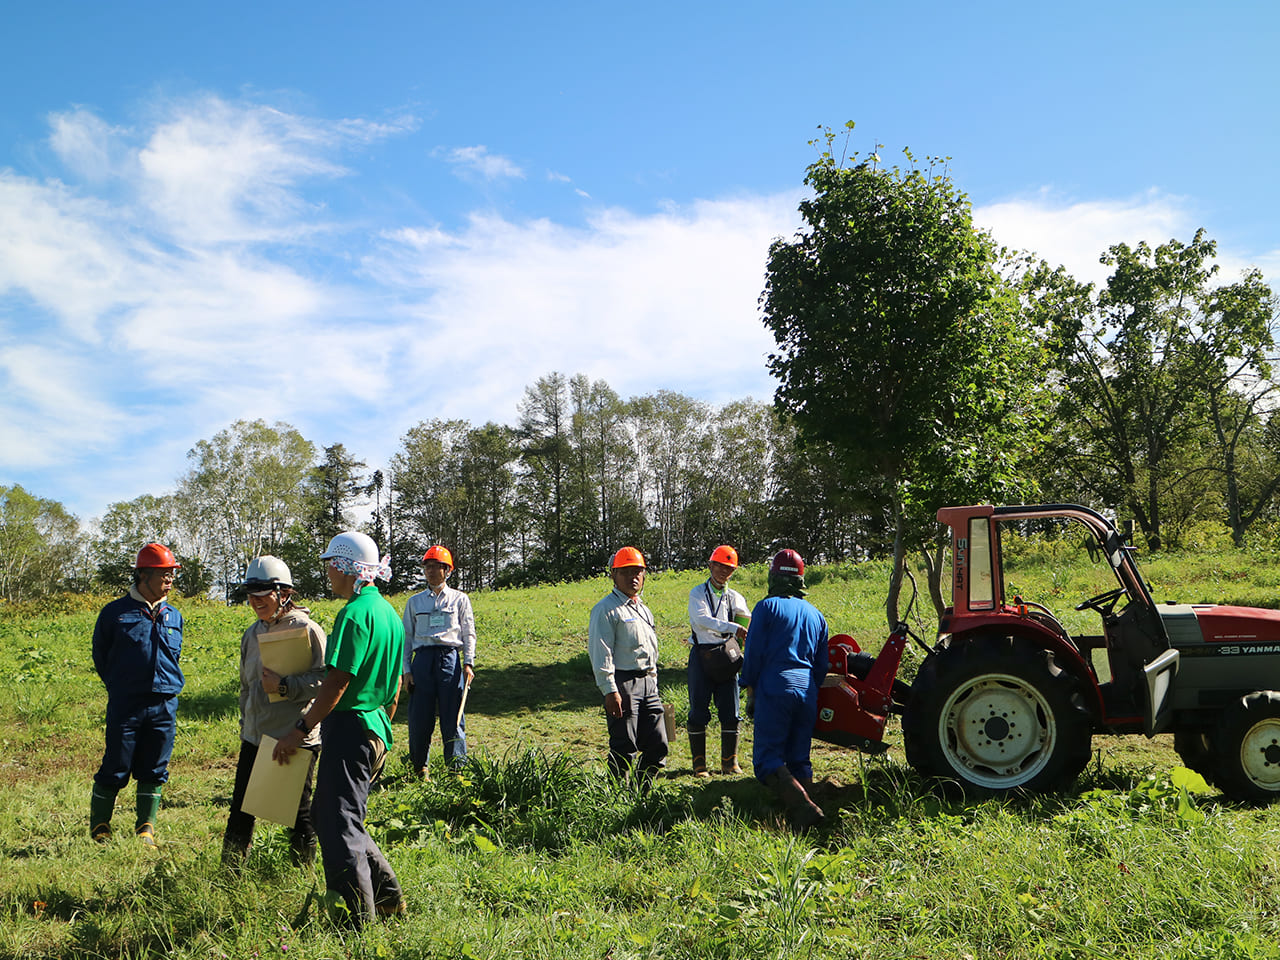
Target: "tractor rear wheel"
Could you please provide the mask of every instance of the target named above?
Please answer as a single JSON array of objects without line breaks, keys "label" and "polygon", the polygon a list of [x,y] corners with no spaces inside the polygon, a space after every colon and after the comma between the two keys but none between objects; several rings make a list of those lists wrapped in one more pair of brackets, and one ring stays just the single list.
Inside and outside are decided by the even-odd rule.
[{"label": "tractor rear wheel", "polygon": [[1076,679],[1057,665],[1051,653],[1019,638],[985,635],[951,644],[927,658],[918,672],[903,721],[904,745],[907,759],[920,773],[945,781],[957,781],[970,795],[987,796],[1019,791],[1042,792],[1069,785],[1083,769],[1091,756],[1091,722]]},{"label": "tractor rear wheel", "polygon": [[1216,764],[1214,782],[1228,798],[1253,803],[1264,803],[1280,798],[1280,693],[1273,691],[1257,691],[1234,701],[1223,711],[1215,740]]}]

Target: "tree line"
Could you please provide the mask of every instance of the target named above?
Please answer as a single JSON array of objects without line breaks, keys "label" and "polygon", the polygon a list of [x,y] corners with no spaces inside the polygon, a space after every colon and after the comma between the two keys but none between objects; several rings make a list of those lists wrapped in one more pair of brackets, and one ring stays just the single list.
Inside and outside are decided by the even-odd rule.
[{"label": "tree line", "polygon": [[970,206],[938,158],[900,168],[832,150],[837,135],[827,129],[807,175],[800,232],[771,244],[760,313],[778,345],[767,364],[780,385],[771,404],[744,399],[716,407],[669,389],[624,400],[605,381],[551,372],[525,389],[514,424],[427,419],[407,430],[388,463],[370,469],[338,443],[319,448],[288,424],[241,420],[194,446],[174,491],[116,503],[87,531],[62,506],[15,487],[0,487],[0,595],[12,599],[54,590],[121,585],[139,545],[154,540],[173,546],[184,564],[178,588],[188,593],[230,589],[254,555],[271,552],[287,560],[305,594],[324,587],[316,553],[332,534],[359,523],[393,557],[394,590],[416,586],[420,554],[437,541],[452,549],[464,589],[569,580],[598,573],[621,543],[641,546],[657,569],[700,566],[716,543],[732,543],[749,563],[788,545],[817,563],[889,554],[896,558],[886,611],[892,623],[907,555],[916,550],[937,606],[943,556],[934,514],[943,504],[1076,501],[1109,512],[1148,550],[1179,546],[1189,531],[1210,523],[1241,547],[1256,530],[1273,540],[1280,525],[1280,413],[1274,367],[1276,298],[1255,267],[1228,281],[1217,277],[1216,245],[1201,229],[1188,241],[1112,245],[1099,258],[1112,272],[1099,289],[1030,256],[1005,250],[972,224]]},{"label": "tree line", "polygon": [[355,526],[368,532],[392,558],[394,591],[420,584],[419,558],[433,542],[447,545],[456,559],[458,582],[465,590],[568,580],[598,574],[621,543],[639,545],[657,568],[700,566],[717,543],[735,543],[745,563],[765,559],[784,542],[816,559],[842,557],[866,548],[869,532],[822,457],[803,447],[769,404],[743,398],[717,407],[670,390],[624,400],[605,381],[554,372],[525,389],[514,425],[439,419],[423,420],[407,430],[387,464],[373,468],[353,456],[341,442],[320,448],[287,422],[237,421],[189,450],[187,467],[170,493],[147,493],[112,505],[86,530],[56,502],[40,500],[18,487],[0,488],[1,538],[26,523],[29,560],[21,569],[9,562],[21,554],[4,548],[0,586],[11,600],[57,589],[116,588],[128,583],[136,550],[149,540],[171,545],[183,566],[176,587],[187,594],[230,591],[252,558],[266,552],[286,559],[302,592],[315,596],[326,586],[317,553],[333,534]]}]

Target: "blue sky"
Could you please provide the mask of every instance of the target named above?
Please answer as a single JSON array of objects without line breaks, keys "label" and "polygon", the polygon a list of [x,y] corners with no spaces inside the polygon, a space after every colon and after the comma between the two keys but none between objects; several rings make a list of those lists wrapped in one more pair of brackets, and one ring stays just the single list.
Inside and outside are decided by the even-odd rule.
[{"label": "blue sky", "polygon": [[194,444],[242,417],[289,421],[318,444],[341,442],[372,466],[383,465],[408,427],[433,416],[514,423],[522,390],[552,370],[604,378],[624,397],[670,388],[714,402],[773,393],[763,362],[771,346],[757,309],[768,242],[795,231],[802,179],[819,126],[855,121],[851,150],[950,157],[949,170],[998,241],[1064,264],[1082,279],[1104,280],[1097,256],[1113,242],[1188,240],[1202,225],[1217,242],[1225,279],[1253,264],[1279,282],[1276,90],[1280,7],[1262,3],[889,4],[852,2],[599,4],[75,3],[52,1],[7,9],[0,45],[0,480],[63,502],[87,522],[112,502],[172,489]]}]

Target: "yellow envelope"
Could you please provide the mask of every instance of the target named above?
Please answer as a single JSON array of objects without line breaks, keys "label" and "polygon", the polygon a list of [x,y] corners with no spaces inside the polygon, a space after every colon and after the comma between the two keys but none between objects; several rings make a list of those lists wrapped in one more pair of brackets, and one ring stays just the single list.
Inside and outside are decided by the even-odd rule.
[{"label": "yellow envelope", "polygon": [[272,753],[278,741],[272,737],[263,735],[242,803],[243,812],[252,816],[290,827],[294,825],[312,755],[310,751],[301,749],[291,755],[287,764],[281,765],[272,759]]},{"label": "yellow envelope", "polygon": [[[258,636],[260,655],[263,666],[284,677],[307,672],[312,668],[312,651],[307,627],[292,627],[285,629],[262,634]],[[280,702],[286,699],[273,691],[268,694],[270,702]]]}]

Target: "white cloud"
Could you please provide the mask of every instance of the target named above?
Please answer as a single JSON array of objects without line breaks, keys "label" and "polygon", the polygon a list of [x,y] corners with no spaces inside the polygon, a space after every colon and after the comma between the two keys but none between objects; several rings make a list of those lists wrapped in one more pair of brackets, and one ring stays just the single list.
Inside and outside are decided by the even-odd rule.
[{"label": "white cloud", "polygon": [[335,144],[334,132],[268,107],[240,107],[215,98],[204,98],[157,127],[138,154],[143,202],[182,243],[199,245],[292,240],[316,230],[318,225],[308,223],[308,208],[296,188],[304,179],[341,177],[347,171],[322,155]]},{"label": "white cloud", "polygon": [[793,230],[798,193],[704,202],[645,217],[617,209],[599,211],[584,228],[573,228],[542,220],[517,223],[492,215],[475,215],[465,230],[443,241],[437,231],[390,234],[384,254],[366,261],[366,269],[385,287],[419,291],[405,299],[405,309],[419,327],[403,346],[400,393],[408,410],[427,410],[422,416],[461,416],[510,422],[523,389],[551,370],[603,379],[624,396],[648,393],[666,386],[715,402],[752,395],[764,399],[773,392],[763,361],[773,342],[760,321],[757,307],[769,241]]},{"label": "white cloud", "polygon": [[87,180],[102,181],[120,173],[120,165],[127,161],[127,153],[121,149],[120,139],[128,132],[108,124],[84,107],[71,111],[53,114],[50,119],[51,132],[50,144],[63,163]]},{"label": "white cloud", "polygon": [[[1062,265],[1078,280],[1103,286],[1112,270],[1099,259],[1111,246],[1124,242],[1132,246],[1145,240],[1153,248],[1172,239],[1188,244],[1202,225],[1210,237],[1215,237],[1211,226],[1197,222],[1190,200],[1152,190],[1134,197],[1109,200],[1063,201],[1047,187],[1035,195],[974,207],[974,220],[1004,246],[1032,253],[1054,266]],[[1217,252],[1218,280],[1233,283],[1248,268],[1257,267],[1275,290],[1280,288],[1280,249],[1255,254],[1226,247],[1220,241]]]},{"label": "white cloud", "polygon": [[1184,198],[1174,197],[1153,190],[1139,196],[1115,200],[1064,201],[1047,188],[1033,196],[1011,199],[974,208],[974,220],[980,226],[989,230],[1001,245],[1033,253],[1053,266],[1063,265],[1076,279],[1102,285],[1110,271],[1098,259],[1110,246],[1123,242],[1132,245],[1144,240],[1155,246],[1172,238],[1189,241],[1196,229]]},{"label": "white cloud", "polygon": [[[322,280],[293,264],[297,251],[276,243],[317,233],[313,205],[304,197],[303,184],[347,173],[333,158],[346,144],[392,131],[347,121],[332,127],[256,105],[208,99],[162,105],[152,125],[137,132],[110,126],[83,109],[50,117],[50,145],[82,184],[35,180],[0,169],[0,471],[45,495],[84,497],[72,509],[97,512],[108,502],[170,485],[185,465],[181,454],[196,440],[243,416],[331,423],[354,405],[374,397],[389,355],[384,342],[353,335],[372,311],[346,277]],[[51,477],[56,490],[42,491],[39,476]]]},{"label": "white cloud", "polygon": [[521,168],[508,158],[488,152],[488,148],[482,144],[475,146],[454,148],[443,153],[444,158],[459,172],[465,175],[477,175],[488,181],[503,179],[523,179],[526,175]]}]

